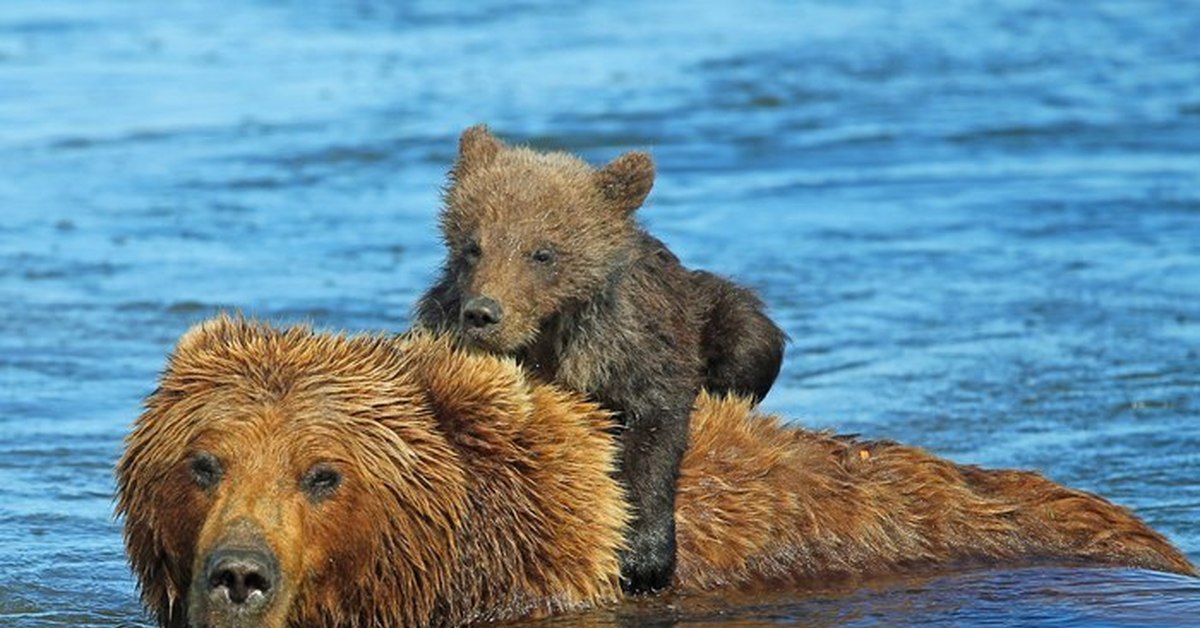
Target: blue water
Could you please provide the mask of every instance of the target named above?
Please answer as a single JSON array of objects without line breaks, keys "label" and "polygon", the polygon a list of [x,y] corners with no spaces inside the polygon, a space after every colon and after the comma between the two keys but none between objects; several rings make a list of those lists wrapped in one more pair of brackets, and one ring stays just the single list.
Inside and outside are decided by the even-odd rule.
[{"label": "blue water", "polygon": [[[792,339],[783,372],[765,406],[813,425],[920,444],[959,461],[1031,469],[1126,504],[1200,560],[1200,43],[1200,3],[1192,1],[1054,2],[1044,0],[637,2],[522,1],[517,3],[5,0],[0,3],[0,624],[8,626],[144,624],[112,511],[112,465],[171,344],[189,324],[224,308],[338,329],[402,329],[442,255],[434,228],[439,189],[460,129],[482,120],[513,141],[574,151],[597,163],[634,147],[652,150],[661,174],[642,218],[689,264],[719,271],[758,288]],[[593,625],[671,625],[677,622],[757,623],[1099,626],[1200,625],[1200,583],[1143,571],[1042,569],[989,571],[887,581],[854,590],[650,601],[592,614]]]}]

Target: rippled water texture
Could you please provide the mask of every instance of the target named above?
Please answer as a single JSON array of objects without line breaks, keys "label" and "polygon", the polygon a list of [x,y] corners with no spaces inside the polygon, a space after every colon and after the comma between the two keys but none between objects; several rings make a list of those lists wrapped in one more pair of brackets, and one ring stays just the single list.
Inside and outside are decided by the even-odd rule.
[{"label": "rippled water texture", "polygon": [[[433,214],[458,131],[482,120],[511,140],[570,150],[600,162],[631,148],[652,149],[662,172],[643,219],[689,263],[731,275],[758,288],[792,339],[782,376],[766,406],[811,424],[920,444],[959,461],[1030,468],[1130,506],[1200,560],[1200,4],[1180,1],[700,2],[522,2],[513,4],[373,1],[245,2],[5,1],[0,4],[0,625],[101,625],[144,622],[112,515],[112,465],[171,344],[189,324],[223,307],[336,329],[403,329],[412,303],[440,261]],[[669,625],[674,621],[801,622],[817,625],[1168,625],[1200,622],[1200,587],[1192,580],[1142,572],[1044,569],[988,571],[881,582],[846,590],[654,601],[548,624]]]}]

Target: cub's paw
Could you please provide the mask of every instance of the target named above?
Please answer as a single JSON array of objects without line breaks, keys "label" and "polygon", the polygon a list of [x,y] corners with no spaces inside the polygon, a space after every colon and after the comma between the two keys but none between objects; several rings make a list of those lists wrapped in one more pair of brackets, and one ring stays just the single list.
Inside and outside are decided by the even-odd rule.
[{"label": "cub's paw", "polygon": [[657,547],[642,551],[629,551],[621,555],[621,587],[626,594],[641,595],[654,593],[670,586],[675,566],[674,547],[672,543],[670,548]]}]

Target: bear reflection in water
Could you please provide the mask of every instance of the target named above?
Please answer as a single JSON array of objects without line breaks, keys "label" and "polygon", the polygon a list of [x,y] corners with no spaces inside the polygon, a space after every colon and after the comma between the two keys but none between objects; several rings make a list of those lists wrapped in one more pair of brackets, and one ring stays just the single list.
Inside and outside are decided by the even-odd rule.
[{"label": "bear reflection in water", "polygon": [[[181,339],[134,429],[118,467],[118,512],[123,515],[127,549],[147,606],[169,626],[451,625],[561,613],[614,602],[620,598],[618,554],[629,516],[616,478],[610,415],[580,396],[529,380],[512,360],[460,352],[445,338],[420,333],[398,337],[322,335],[304,327],[280,328],[223,316],[198,325]],[[1196,570],[1167,540],[1120,506],[1029,473],[956,465],[918,449],[887,442],[859,441],[782,425],[777,419],[756,414],[745,400],[702,395],[695,406],[677,493],[678,565],[671,588],[676,591],[788,586],[797,590],[846,579],[966,564],[1088,564],[1127,566],[1194,575]]]}]

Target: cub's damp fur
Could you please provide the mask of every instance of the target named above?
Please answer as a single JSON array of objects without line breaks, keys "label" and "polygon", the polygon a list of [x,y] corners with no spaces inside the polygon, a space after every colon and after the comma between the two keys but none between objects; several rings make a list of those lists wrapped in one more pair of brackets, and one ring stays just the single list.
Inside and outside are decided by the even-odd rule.
[{"label": "cub's damp fur", "polygon": [[686,444],[687,423],[692,404],[702,388],[717,394],[733,393],[759,399],[767,394],[779,371],[786,335],[765,315],[763,303],[749,290],[708,272],[687,270],[667,247],[640,227],[634,215],[651,190],[655,176],[654,162],[643,152],[629,152],[598,169],[569,154],[509,146],[492,136],[483,125],[463,132],[441,212],[441,226],[448,253],[441,276],[418,304],[417,318],[424,327],[453,332],[464,345],[515,358],[538,377],[581,392],[617,414],[621,447],[620,475],[630,496],[634,517],[622,557],[623,585],[632,592],[651,591],[668,585],[675,563],[674,503],[679,462]]}]

